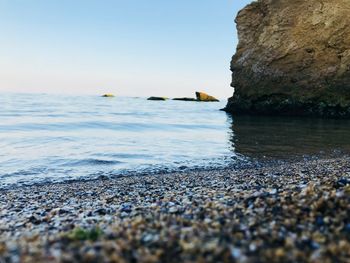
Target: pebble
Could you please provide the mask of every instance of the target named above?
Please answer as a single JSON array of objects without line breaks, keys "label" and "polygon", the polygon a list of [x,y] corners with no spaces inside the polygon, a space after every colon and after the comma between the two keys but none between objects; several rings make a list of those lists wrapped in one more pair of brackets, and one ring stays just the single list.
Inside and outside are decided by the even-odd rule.
[{"label": "pebble", "polygon": [[172,206],[171,208],[170,206],[169,212],[172,213],[177,213],[178,212],[178,208],[174,206]]},{"label": "pebble", "polygon": [[269,262],[347,262],[350,257],[350,221],[349,217],[350,189],[348,166],[350,158],[345,156],[337,159],[314,159],[297,162],[260,163],[255,167],[236,169],[201,171],[189,171],[176,173],[112,178],[91,181],[30,186],[0,191],[0,262],[148,262]]}]

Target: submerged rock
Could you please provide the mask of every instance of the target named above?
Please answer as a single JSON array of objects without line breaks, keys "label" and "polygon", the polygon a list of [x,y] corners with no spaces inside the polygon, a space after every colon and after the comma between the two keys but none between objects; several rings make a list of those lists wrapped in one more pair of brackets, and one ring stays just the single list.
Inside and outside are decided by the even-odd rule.
[{"label": "submerged rock", "polygon": [[235,89],[234,97],[230,98],[225,110],[237,114],[256,114],[303,115],[329,117],[350,117],[350,26],[350,0],[300,0],[296,1],[284,0],[275,1],[267,0],[257,0],[240,11],[236,19],[239,41],[236,53],[233,57],[231,67],[233,74],[231,86]]},{"label": "submerged rock", "polygon": [[170,98],[164,97],[152,97],[154,96],[150,97],[146,100],[159,101],[165,101],[169,99]]},{"label": "submerged rock", "polygon": [[198,101],[211,102],[219,102],[219,100],[214,97],[207,94],[203,92],[196,92],[196,97]]}]

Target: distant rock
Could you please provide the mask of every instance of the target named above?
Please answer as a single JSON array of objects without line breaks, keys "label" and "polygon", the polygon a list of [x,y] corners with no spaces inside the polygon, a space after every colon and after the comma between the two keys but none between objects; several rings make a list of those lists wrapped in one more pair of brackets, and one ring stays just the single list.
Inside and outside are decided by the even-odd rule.
[{"label": "distant rock", "polygon": [[102,97],[115,97],[115,95],[111,94],[106,94],[102,95]]},{"label": "distant rock", "polygon": [[184,97],[182,98],[175,98],[172,100],[179,101],[197,101],[197,99],[193,98]]},{"label": "distant rock", "polygon": [[154,96],[150,97],[146,100],[159,101],[165,101],[169,99],[170,98],[164,97],[152,97]]},{"label": "distant rock", "polygon": [[231,65],[232,75],[232,86],[235,90],[234,94],[227,104],[226,111],[237,114],[299,115],[350,118],[350,0],[300,0],[296,1],[286,0],[259,0],[252,3],[240,11],[236,19],[239,41],[236,53],[233,57]]},{"label": "distant rock", "polygon": [[219,100],[214,97],[207,94],[203,92],[196,92],[196,97],[198,101],[207,102],[219,102]]}]

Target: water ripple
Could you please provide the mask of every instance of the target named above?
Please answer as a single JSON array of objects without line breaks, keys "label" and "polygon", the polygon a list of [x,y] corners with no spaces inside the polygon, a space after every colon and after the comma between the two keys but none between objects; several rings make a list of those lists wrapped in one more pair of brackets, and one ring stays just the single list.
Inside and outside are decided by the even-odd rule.
[{"label": "water ripple", "polygon": [[43,94],[20,94],[8,95],[4,94],[0,99],[0,146],[2,150],[0,156],[0,186],[19,183],[24,184],[38,182],[57,181],[78,178],[91,178],[102,174],[111,176],[119,174],[176,169],[182,166],[191,167],[206,166],[212,160],[222,160],[223,156],[232,155],[227,145],[229,140],[227,130],[230,124],[227,120],[226,114],[218,110],[223,107],[225,103],[211,103],[207,104],[170,101],[166,103],[154,103],[142,98],[116,98],[108,100],[95,96],[51,96]]}]

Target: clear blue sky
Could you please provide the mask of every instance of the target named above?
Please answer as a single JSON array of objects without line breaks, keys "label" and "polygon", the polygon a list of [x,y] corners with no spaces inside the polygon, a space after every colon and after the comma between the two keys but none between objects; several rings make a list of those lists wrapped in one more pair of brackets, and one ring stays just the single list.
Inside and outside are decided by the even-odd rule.
[{"label": "clear blue sky", "polygon": [[231,96],[229,63],[237,43],[234,20],[237,11],[252,1],[249,0],[118,0],[0,0],[0,92],[29,92],[97,94],[110,92],[122,95],[139,96],[191,96],[195,90],[203,90],[219,97]]}]

